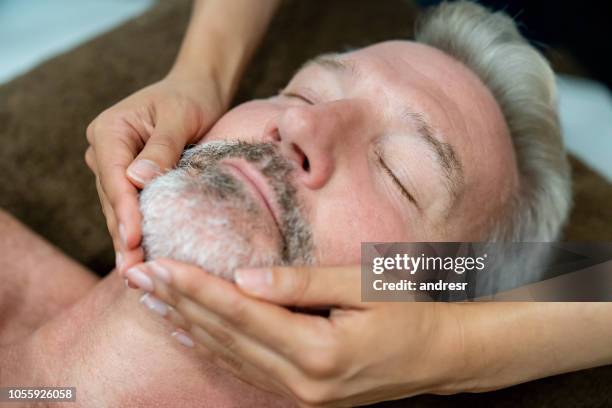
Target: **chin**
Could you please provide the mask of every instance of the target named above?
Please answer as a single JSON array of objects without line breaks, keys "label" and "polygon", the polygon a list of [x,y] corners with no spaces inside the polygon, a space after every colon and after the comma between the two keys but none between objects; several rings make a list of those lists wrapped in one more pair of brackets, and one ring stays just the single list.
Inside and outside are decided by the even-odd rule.
[{"label": "chin", "polygon": [[145,187],[140,196],[140,206],[143,217],[142,231],[143,235],[142,245],[145,251],[145,259],[168,258],[197,265],[210,273],[232,280],[235,269],[242,267],[260,267],[281,264],[282,240],[277,228],[268,222],[252,199],[239,190],[231,192],[230,197],[217,191],[212,191],[200,174],[191,172],[187,169],[175,169],[157,178]]}]

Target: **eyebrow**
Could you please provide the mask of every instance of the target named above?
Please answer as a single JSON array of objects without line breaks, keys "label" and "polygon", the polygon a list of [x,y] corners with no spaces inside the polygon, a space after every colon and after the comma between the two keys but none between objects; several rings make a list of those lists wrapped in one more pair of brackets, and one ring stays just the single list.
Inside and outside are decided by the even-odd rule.
[{"label": "eyebrow", "polygon": [[[455,150],[451,144],[440,142],[434,135],[435,131],[422,113],[415,112],[407,109],[402,115],[413,126],[416,122],[417,128],[417,134],[425,143],[434,156],[435,160],[441,168],[446,182],[446,187],[453,200],[456,200],[460,194],[460,188],[463,184],[463,166],[461,161]],[[333,72],[348,74],[356,78],[363,76],[358,67],[353,61],[343,58],[338,53],[328,53],[316,57],[306,62],[300,69],[301,70],[313,65],[318,66]]]},{"label": "eyebrow", "polygon": [[353,61],[341,57],[340,54],[334,53],[326,53],[328,54],[323,54],[311,59],[304,63],[300,69],[301,70],[314,65],[318,66],[333,72],[349,74],[357,78],[361,77],[361,72]]},{"label": "eyebrow", "polygon": [[407,109],[402,115],[413,124],[417,123],[417,135],[425,142],[429,149],[434,155],[436,161],[442,169],[446,184],[447,189],[455,201],[458,198],[461,185],[463,184],[463,165],[452,145],[440,141],[434,137],[434,131],[432,127],[426,119],[424,115]]}]

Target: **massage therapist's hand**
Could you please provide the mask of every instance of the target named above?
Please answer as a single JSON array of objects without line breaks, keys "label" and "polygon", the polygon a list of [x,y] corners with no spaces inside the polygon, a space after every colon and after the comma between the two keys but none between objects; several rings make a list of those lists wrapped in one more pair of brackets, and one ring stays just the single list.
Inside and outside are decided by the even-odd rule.
[{"label": "massage therapist's hand", "polygon": [[[236,277],[238,285],[208,274],[196,267],[169,260],[158,260],[137,266],[126,273],[130,281],[171,306],[151,307],[183,330],[173,334],[186,345],[191,345],[184,332],[198,345],[209,351],[211,360],[249,383],[291,398],[306,406],[352,406],[429,392],[442,393],[452,392],[455,377],[458,381],[462,373],[461,328],[455,315],[455,304],[422,302],[364,303],[360,301],[360,267],[316,268],[307,269],[281,268],[239,271]],[[329,317],[292,311],[282,305],[312,308],[332,305]],[[144,304],[156,305],[160,302],[150,300]]]},{"label": "massage therapist's hand", "polygon": [[232,0],[195,0],[189,25],[170,74],[163,80],[135,93],[102,113],[88,126],[87,135],[90,146],[86,154],[86,162],[95,174],[98,192],[117,254],[119,271],[123,272],[129,266],[142,259],[140,217],[137,201],[137,190],[152,178],[175,165],[186,144],[197,142],[212,124],[228,107],[244,68],[255,50],[280,1],[276,0]]},{"label": "massage therapist's hand", "polygon": [[118,268],[122,264],[126,266],[142,260],[142,251],[139,247],[141,237],[140,224],[141,218],[138,206],[137,191],[156,176],[175,165],[186,145],[197,142],[226,108],[214,79],[183,77],[171,73],[164,79],[133,94],[100,114],[87,128],[87,138],[90,145],[86,153],[86,162],[96,176],[96,184],[102,207],[118,258]]}]

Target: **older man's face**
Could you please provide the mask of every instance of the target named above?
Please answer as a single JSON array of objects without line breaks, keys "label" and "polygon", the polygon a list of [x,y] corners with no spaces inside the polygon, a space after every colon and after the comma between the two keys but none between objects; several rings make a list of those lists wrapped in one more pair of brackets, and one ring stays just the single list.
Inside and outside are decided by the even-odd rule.
[{"label": "older man's face", "polygon": [[[451,58],[430,47],[406,41],[394,41],[380,44],[338,56],[321,58],[303,68],[280,94],[269,99],[252,101],[238,106],[222,117],[204,139],[204,143],[216,140],[239,140],[251,143],[269,143],[293,166],[290,182],[312,245],[312,259],[321,264],[353,263],[358,261],[361,241],[458,241],[483,239],[489,217],[502,214],[512,192],[517,188],[518,180],[512,144],[501,113],[491,94],[472,72]],[[255,212],[262,243],[272,236],[262,231],[279,221],[278,198],[275,191],[249,177],[257,174],[258,165],[249,164],[238,156],[219,161],[240,185],[249,184],[245,192]]]}]

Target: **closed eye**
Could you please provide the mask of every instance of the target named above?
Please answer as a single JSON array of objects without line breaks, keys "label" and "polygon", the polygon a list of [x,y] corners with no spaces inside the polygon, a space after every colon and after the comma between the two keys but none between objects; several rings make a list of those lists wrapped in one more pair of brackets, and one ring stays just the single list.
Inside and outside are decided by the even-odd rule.
[{"label": "closed eye", "polygon": [[384,170],[391,178],[394,183],[400,190],[401,194],[416,206],[420,211],[420,207],[414,198],[403,185],[388,166],[387,166],[382,157],[378,152],[377,156],[379,163]]},{"label": "closed eye", "polygon": [[311,105],[314,105],[314,102],[308,98],[298,93],[296,93],[288,91],[284,91],[280,93],[282,94],[281,95],[288,97],[291,97],[299,99]]}]

